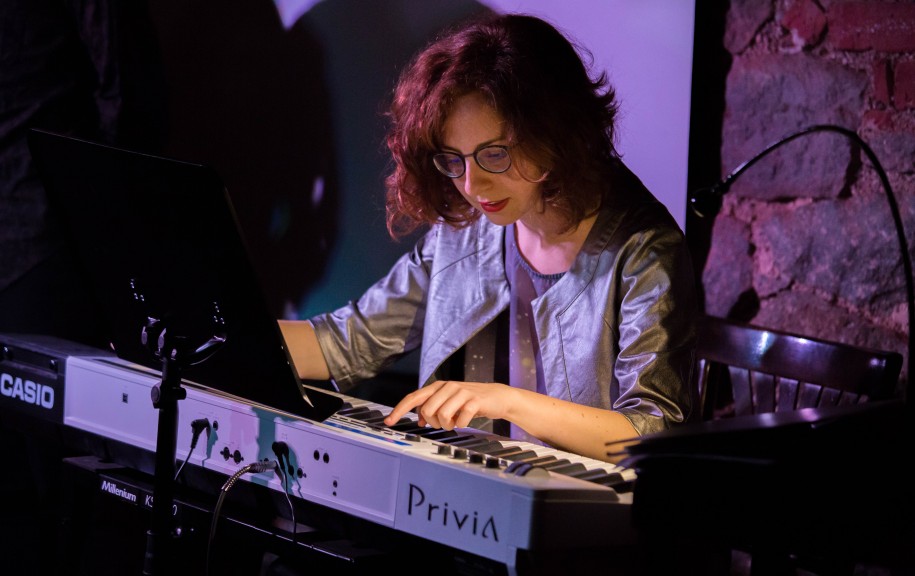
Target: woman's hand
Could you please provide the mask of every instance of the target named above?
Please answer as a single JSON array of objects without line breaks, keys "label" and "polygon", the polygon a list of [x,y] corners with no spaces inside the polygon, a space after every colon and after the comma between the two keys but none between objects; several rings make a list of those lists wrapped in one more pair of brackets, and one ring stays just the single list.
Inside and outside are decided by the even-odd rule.
[{"label": "woman's hand", "polygon": [[409,411],[415,409],[419,418],[419,425],[450,430],[456,428],[467,427],[473,418],[480,416],[496,419],[506,417],[514,389],[502,384],[452,381],[436,381],[406,395],[392,410],[384,421],[385,425],[394,425]]},{"label": "woman's hand", "polygon": [[416,409],[420,426],[427,425],[448,430],[468,427],[471,420],[477,416],[510,421],[534,437],[556,448],[600,460],[617,461],[622,457],[618,454],[608,455],[607,443],[634,439],[638,434],[628,419],[618,412],[574,403],[502,384],[452,381],[436,381],[405,396],[392,410],[383,423],[388,426],[395,425],[408,411]]}]

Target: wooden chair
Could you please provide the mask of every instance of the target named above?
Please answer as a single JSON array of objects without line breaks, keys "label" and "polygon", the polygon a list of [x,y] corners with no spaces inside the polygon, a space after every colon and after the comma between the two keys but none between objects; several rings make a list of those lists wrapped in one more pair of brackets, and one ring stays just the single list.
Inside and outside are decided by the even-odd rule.
[{"label": "wooden chair", "polygon": [[701,414],[703,420],[799,409],[846,405],[894,398],[902,363],[902,356],[898,353],[852,346],[736,322],[707,315],[700,320],[698,330],[696,375],[701,399]]},{"label": "wooden chair", "polygon": [[[698,328],[696,376],[700,393],[702,417],[705,421],[767,413],[856,404],[894,399],[903,358],[899,353],[857,347],[707,316],[700,320]],[[744,549],[731,549],[730,574],[795,574],[798,567],[816,574],[852,573],[854,568],[844,560],[831,564],[831,560],[797,558],[769,549]],[[810,498],[818,498],[814,490]]]}]

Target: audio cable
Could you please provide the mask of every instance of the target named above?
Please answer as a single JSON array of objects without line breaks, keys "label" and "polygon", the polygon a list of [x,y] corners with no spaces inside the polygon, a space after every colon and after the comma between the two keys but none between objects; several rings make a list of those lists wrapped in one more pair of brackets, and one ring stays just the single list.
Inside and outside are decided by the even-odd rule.
[{"label": "audio cable", "polygon": [[291,543],[293,548],[295,547],[297,535],[297,526],[294,507],[289,495],[289,478],[292,472],[292,464],[289,458],[289,446],[284,442],[278,441],[273,443],[272,449],[278,460],[277,472],[280,476],[282,481],[284,495],[288,505],[291,517],[292,528],[291,533]]},{"label": "audio cable", "polygon": [[215,506],[212,519],[207,543],[205,565],[205,574],[209,574],[210,557],[210,553],[215,536],[216,528],[222,505],[225,497],[228,492],[244,474],[251,473],[261,473],[273,469],[277,474],[279,466],[275,460],[266,459],[260,461],[245,465],[233,474],[222,486]]},{"label": "audio cable", "polygon": [[203,418],[201,419],[197,419],[191,422],[192,432],[191,444],[187,456],[181,464],[175,473],[174,480],[177,481],[183,469],[188,462],[196,446],[200,436],[205,429],[207,433],[207,437],[209,437],[211,430],[211,424],[207,418]]}]

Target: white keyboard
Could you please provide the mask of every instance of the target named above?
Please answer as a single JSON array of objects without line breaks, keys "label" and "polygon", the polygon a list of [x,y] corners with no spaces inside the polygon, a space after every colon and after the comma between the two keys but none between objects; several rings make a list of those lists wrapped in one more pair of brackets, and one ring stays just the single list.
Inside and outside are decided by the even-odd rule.
[{"label": "white keyboard", "polygon": [[[385,416],[391,408],[343,395],[344,408],[322,422],[311,421],[186,381],[187,398],[180,401],[176,459],[185,460],[191,444],[192,421],[205,418],[211,425],[212,436],[200,440],[188,463],[231,476],[245,464],[265,459],[277,461],[276,446],[288,451],[288,494],[394,529],[503,563],[513,572],[518,551],[549,547],[576,548],[631,543],[635,537],[630,518],[632,495],[627,487],[635,478],[633,471],[607,463],[474,430],[438,431],[417,428],[414,415],[389,428],[372,418]],[[159,414],[150,401],[150,389],[161,381],[158,372],[113,358],[70,357],[67,362],[63,424],[155,453]],[[273,471],[242,478],[284,493],[287,489]]]}]

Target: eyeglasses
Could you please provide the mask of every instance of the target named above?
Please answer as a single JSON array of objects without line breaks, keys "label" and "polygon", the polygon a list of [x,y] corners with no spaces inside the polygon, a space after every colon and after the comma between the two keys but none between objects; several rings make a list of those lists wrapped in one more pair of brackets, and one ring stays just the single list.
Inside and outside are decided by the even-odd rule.
[{"label": "eyeglasses", "polygon": [[440,152],[433,155],[433,161],[437,169],[444,175],[450,178],[457,178],[463,176],[466,169],[465,158],[472,156],[478,165],[485,171],[496,174],[503,173],[511,167],[511,157],[509,153],[510,145],[491,145],[478,149],[471,153],[464,155],[451,152]]}]

